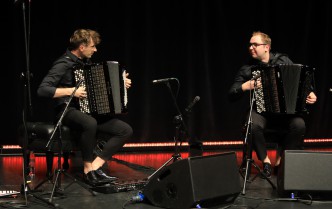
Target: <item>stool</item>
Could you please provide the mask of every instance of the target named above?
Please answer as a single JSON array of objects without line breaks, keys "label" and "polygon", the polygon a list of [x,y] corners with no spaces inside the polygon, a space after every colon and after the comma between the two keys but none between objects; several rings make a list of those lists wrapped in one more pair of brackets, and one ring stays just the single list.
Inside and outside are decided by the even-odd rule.
[{"label": "stool", "polygon": [[[285,128],[281,127],[273,126],[269,126],[269,127],[265,129],[264,134],[268,146],[266,147],[271,147],[271,145],[275,145],[274,146],[275,151],[276,149],[277,155],[282,153],[280,153],[280,149],[279,142],[282,141],[285,136],[288,132]],[[250,153],[247,152],[253,151],[253,148],[251,147],[243,147],[243,164],[246,160],[246,156]],[[245,134],[246,126],[245,124],[242,128],[242,132],[244,136]],[[250,146],[253,146],[251,143]]]},{"label": "stool", "polygon": [[266,129],[264,133],[266,140],[267,143],[269,144],[273,144],[275,145],[275,149],[277,154],[276,156],[280,155],[280,157],[282,153],[280,153],[281,149],[280,145],[280,141],[281,143],[288,132],[288,130],[284,128],[280,127],[270,127]]},{"label": "stool", "polygon": [[[252,140],[254,140],[252,136],[248,136],[247,141],[244,140],[243,152],[243,156],[242,163],[241,163],[239,171],[240,171],[240,175],[244,178],[244,183],[242,192],[243,196],[245,194],[246,184],[247,182],[251,182],[255,180],[257,176],[261,176],[262,177],[269,182],[273,189],[276,189],[276,187],[272,181],[268,178],[254,161],[252,157],[253,147]],[[277,138],[281,137],[285,133],[284,130],[280,133],[280,129],[265,129],[264,135],[266,139],[266,141],[270,141],[270,139],[272,136]],[[251,169],[252,166],[259,172],[250,180]],[[276,147],[278,153],[278,146],[277,148]],[[243,128],[247,128],[246,126]]]},{"label": "stool", "polygon": [[[45,176],[50,177],[52,174],[54,153],[59,152],[59,146],[58,142],[59,136],[59,131],[54,135],[51,143],[49,147],[51,149],[45,148],[54,130],[55,126],[51,123],[39,122],[28,122],[26,127],[28,143],[27,141],[26,145],[27,145],[26,149],[26,153],[22,153],[28,156],[24,159],[26,159],[25,165],[29,164],[30,155],[30,151],[39,152],[45,153],[46,157],[47,172]],[[68,161],[70,152],[72,151],[74,146],[73,143],[74,135],[67,126],[61,126],[62,151],[63,155],[62,156],[64,160],[63,165],[63,169],[68,169],[69,165]],[[21,125],[18,132],[19,138],[19,144],[23,147],[25,138],[24,127]],[[25,168],[26,176],[28,173],[30,168]]]}]

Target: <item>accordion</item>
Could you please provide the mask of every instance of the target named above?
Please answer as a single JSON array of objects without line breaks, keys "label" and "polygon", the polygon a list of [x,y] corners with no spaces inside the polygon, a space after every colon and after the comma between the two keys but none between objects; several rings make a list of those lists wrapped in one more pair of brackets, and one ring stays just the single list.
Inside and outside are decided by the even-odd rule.
[{"label": "accordion", "polygon": [[109,116],[126,113],[128,111],[127,106],[128,100],[127,95],[127,91],[125,87],[124,80],[126,71],[124,69],[120,74],[120,67],[118,62],[114,61],[107,61],[100,63],[96,63],[85,65],[82,67],[77,67],[74,71],[74,75],[76,83],[81,82],[81,86],[85,87],[87,93],[87,97],[83,99],[79,99],[79,107],[81,111],[87,114],[91,115],[95,117],[105,116]]},{"label": "accordion", "polygon": [[306,98],[313,89],[314,81],[314,69],[304,65],[296,64],[288,65],[283,64],[279,65],[267,66],[256,66],[252,68],[252,75],[255,77],[261,77],[262,88],[258,88],[255,93],[255,101],[258,114],[264,112],[269,113],[277,113],[294,114],[308,111],[306,105]]}]

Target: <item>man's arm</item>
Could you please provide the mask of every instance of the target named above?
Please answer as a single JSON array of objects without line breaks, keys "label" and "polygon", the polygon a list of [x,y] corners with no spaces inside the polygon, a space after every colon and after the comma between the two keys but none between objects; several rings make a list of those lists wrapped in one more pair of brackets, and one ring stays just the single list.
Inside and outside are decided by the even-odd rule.
[{"label": "man's arm", "polygon": [[250,89],[251,88],[251,84],[254,84],[254,82],[249,82],[251,74],[250,66],[243,66],[239,71],[235,77],[234,82],[228,92],[228,97],[230,101],[235,101],[239,99],[244,93],[246,91]]}]

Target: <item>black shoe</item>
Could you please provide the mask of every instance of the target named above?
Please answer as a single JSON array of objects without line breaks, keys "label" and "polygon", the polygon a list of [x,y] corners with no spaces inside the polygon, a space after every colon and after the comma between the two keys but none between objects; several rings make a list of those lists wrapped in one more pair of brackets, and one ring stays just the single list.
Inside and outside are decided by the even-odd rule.
[{"label": "black shoe", "polygon": [[272,173],[272,167],[270,163],[263,163],[263,172],[267,178],[270,178]]},{"label": "black shoe", "polygon": [[108,182],[99,178],[97,173],[95,173],[97,172],[93,170],[87,173],[88,174],[83,174],[83,178],[84,182],[90,185],[91,186],[98,186],[103,185],[108,183]]},{"label": "black shoe", "polygon": [[118,177],[110,176],[109,177],[106,173],[102,172],[104,171],[100,168],[96,170],[96,175],[97,175],[99,179],[104,179],[108,181],[114,181],[118,179]]}]

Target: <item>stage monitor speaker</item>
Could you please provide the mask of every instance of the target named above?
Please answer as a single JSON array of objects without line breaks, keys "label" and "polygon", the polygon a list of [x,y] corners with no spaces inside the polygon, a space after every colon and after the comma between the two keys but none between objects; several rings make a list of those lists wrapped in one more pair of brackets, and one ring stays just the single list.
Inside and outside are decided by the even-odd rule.
[{"label": "stage monitor speaker", "polygon": [[301,150],[286,150],[282,156],[280,168],[277,179],[278,191],[279,196],[286,197],[290,197],[290,193],[294,193],[299,196],[310,194],[312,196],[318,196],[324,197],[332,193],[332,177],[331,172],[332,156],[332,152],[305,151]]},{"label": "stage monitor speaker", "polygon": [[177,209],[185,209],[193,207],[196,208],[198,203],[201,207],[207,207],[219,205],[227,205],[233,203],[241,191],[240,179],[235,152],[228,152],[216,155],[193,157],[176,161],[169,165],[161,169],[149,179],[143,191],[143,194],[146,200],[152,204],[159,207]]}]

